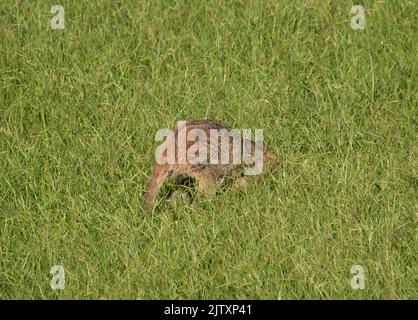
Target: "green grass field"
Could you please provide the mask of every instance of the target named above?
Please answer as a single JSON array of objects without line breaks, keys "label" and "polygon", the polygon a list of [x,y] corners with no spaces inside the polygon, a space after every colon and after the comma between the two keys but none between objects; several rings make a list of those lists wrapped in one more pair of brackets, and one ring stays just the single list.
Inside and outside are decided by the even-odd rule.
[{"label": "green grass field", "polygon": [[[418,211],[417,48],[418,6],[416,1],[360,1],[200,1],[22,1],[0,1],[0,299],[111,299],[225,299],[418,299]],[[281,169],[243,192],[225,189],[211,200],[198,199],[189,205],[167,206],[161,193],[159,208],[144,218],[141,205],[158,143],[153,139],[158,129],[172,127],[180,119],[204,119],[208,118],[222,121],[237,129],[264,129],[264,140],[282,161]],[[366,11],[366,30],[353,30],[350,25],[352,4],[362,4]],[[50,9],[55,3],[65,7],[65,30],[52,30]],[[61,264],[65,271],[65,290],[52,290],[50,268]],[[351,266],[362,265],[366,271],[365,290],[353,290]]]}]

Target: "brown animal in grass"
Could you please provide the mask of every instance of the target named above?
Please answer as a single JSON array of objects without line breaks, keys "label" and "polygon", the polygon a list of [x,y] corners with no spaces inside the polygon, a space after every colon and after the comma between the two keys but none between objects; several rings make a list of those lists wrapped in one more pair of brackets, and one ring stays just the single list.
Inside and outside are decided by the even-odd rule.
[{"label": "brown animal in grass", "polygon": [[[152,172],[150,180],[147,186],[144,207],[146,212],[153,208],[157,194],[163,183],[167,178],[175,181],[180,184],[189,179],[195,180],[197,192],[209,197],[213,196],[221,185],[227,184],[240,189],[245,189],[248,184],[248,178],[245,174],[245,169],[243,163],[236,163],[232,161],[234,154],[234,142],[232,136],[227,136],[226,148],[231,160],[225,164],[220,161],[220,155],[223,150],[220,141],[222,142],[222,135],[228,134],[231,129],[226,125],[220,122],[207,120],[193,121],[182,122],[186,124],[180,127],[176,126],[173,130],[174,135],[167,137],[160,149],[165,151],[157,151],[156,156],[167,156],[167,150],[171,147],[175,155],[175,164],[163,164],[155,163]],[[204,159],[199,159],[199,149],[192,160],[188,157],[185,163],[180,161],[179,144],[178,139],[179,135],[186,136],[194,129],[202,129],[206,134],[206,141],[198,141],[201,147],[206,149]],[[273,164],[277,164],[276,157],[269,153],[264,143],[261,142],[257,143],[240,137],[241,141],[239,141],[243,149],[247,146],[249,155],[261,154],[264,162]],[[213,158],[209,158],[211,143],[217,149],[215,155],[218,160],[217,164],[213,164]],[[197,141],[187,141],[186,138],[185,145],[186,152],[190,150]],[[211,129],[214,129],[220,132],[219,136],[214,135]],[[261,175],[265,172],[265,168],[262,163]],[[257,152],[257,148],[262,149]]]}]

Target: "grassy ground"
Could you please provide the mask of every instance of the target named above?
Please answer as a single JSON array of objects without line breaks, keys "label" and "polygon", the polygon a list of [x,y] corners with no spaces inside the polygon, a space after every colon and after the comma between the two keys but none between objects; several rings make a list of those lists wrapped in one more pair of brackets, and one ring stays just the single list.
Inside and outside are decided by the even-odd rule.
[{"label": "grassy ground", "polygon": [[[418,179],[417,121],[417,6],[415,1],[360,1],[366,7],[366,30],[354,30],[350,27],[352,1],[139,1],[59,1],[65,7],[65,30],[50,30],[51,1],[0,1],[0,298],[58,299],[63,298],[204,298],[294,299],[299,298],[343,299],[418,298],[417,203]],[[263,128],[266,142],[282,161],[282,170],[243,193],[225,189],[215,199],[184,206],[170,207],[165,204],[145,219],[140,208],[154,156],[156,130],[172,126],[180,119],[204,119],[209,105],[208,118],[224,121],[235,128]],[[366,270],[365,290],[352,290],[350,267],[359,264]],[[50,268],[55,264],[65,267],[65,290],[52,290]]]}]

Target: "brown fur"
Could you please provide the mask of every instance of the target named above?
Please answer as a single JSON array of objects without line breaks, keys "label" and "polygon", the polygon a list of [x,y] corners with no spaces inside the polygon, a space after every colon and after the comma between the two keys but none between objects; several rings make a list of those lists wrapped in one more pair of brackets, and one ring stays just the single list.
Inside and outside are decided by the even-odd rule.
[{"label": "brown fur", "polygon": [[[149,211],[154,205],[157,194],[166,178],[175,179],[178,181],[187,178],[193,178],[197,184],[197,192],[211,197],[222,183],[229,183],[240,189],[246,188],[247,181],[244,175],[242,164],[209,164],[205,163],[193,164],[166,164],[162,165],[155,163],[152,172],[150,180],[147,186],[147,190],[144,203],[145,211]],[[193,129],[199,128],[205,130],[208,140],[204,142],[209,154],[210,133],[209,129],[224,129],[231,130],[228,126],[220,122],[205,120],[199,121],[187,121],[186,126],[186,133]],[[174,130],[175,136],[174,142],[168,137],[164,143],[171,144],[175,144],[176,161],[178,159],[177,142],[178,131],[185,129],[176,127]],[[267,152],[265,144],[263,148],[264,163],[271,162],[276,163],[276,157]],[[193,141],[186,141],[186,150],[196,142]],[[254,155],[255,149],[255,143],[251,141],[251,154]],[[232,156],[232,149],[233,145],[230,138],[230,156]],[[265,172],[265,168],[263,168],[263,173]]]}]

